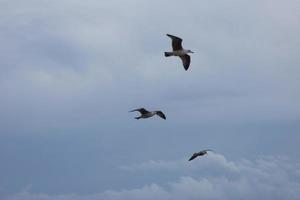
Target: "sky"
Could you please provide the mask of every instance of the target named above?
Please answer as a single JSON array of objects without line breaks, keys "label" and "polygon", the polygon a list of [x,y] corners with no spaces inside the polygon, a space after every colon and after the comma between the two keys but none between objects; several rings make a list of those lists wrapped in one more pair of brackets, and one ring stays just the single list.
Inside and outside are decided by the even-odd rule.
[{"label": "sky", "polygon": [[[300,198],[300,92],[299,88],[300,80],[300,2],[296,0],[255,0],[251,1],[229,0],[152,1],[138,0],[108,1],[86,0],[51,0],[0,0],[0,199],[7,200],[160,200],[196,200],[238,199],[295,200]],[[165,58],[163,52],[171,50],[171,42],[166,33],[183,38],[183,47],[193,51],[189,70],[185,71],[179,59],[172,57]],[[144,120],[134,120],[138,113],[127,112],[140,106],[152,110],[161,110],[167,115],[167,121],[156,117]],[[208,148],[215,150],[192,162],[187,161],[193,153]]]}]

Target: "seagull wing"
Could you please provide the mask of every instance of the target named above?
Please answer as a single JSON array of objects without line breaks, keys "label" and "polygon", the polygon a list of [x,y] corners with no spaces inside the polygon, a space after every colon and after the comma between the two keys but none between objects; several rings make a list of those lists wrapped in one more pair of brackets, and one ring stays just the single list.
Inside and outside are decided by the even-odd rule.
[{"label": "seagull wing", "polygon": [[182,47],[182,39],[178,37],[168,34],[166,35],[172,39],[172,45],[173,51],[184,49]]},{"label": "seagull wing", "polygon": [[156,114],[161,117],[161,118],[166,119],[166,117],[163,112],[159,111],[157,111]]},{"label": "seagull wing", "polygon": [[190,161],[194,159],[198,156],[196,153],[194,153],[189,160]]},{"label": "seagull wing", "polygon": [[209,149],[204,150],[202,151],[207,151],[205,152],[209,151],[213,152],[213,150]]},{"label": "seagull wing", "polygon": [[187,70],[188,70],[190,63],[190,56],[186,54],[182,56],[180,56],[180,57],[182,61],[183,65],[186,71]]},{"label": "seagull wing", "polygon": [[138,113],[139,111],[142,115],[147,113],[150,111],[145,110],[147,109],[142,108],[138,108],[138,109],[131,110],[130,112],[138,111]]}]

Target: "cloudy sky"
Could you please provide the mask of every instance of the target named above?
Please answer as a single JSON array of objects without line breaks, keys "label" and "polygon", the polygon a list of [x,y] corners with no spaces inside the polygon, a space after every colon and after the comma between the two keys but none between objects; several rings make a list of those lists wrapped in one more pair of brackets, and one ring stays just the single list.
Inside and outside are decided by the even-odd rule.
[{"label": "cloudy sky", "polygon": [[[91,0],[27,0],[0,0],[0,198],[6,200],[174,200],[214,199],[237,200],[242,199],[295,200],[300,198],[300,92],[299,88],[300,80],[300,2],[296,0],[255,0],[251,1],[231,0],[150,1],[140,0],[107,1]],[[194,51],[190,68],[185,72],[178,58],[165,58],[162,53],[171,49],[170,40],[165,33],[181,36],[184,46]],[[156,117],[148,120],[135,120],[136,113],[127,112],[138,107],[145,107],[151,110],[161,109],[168,116],[166,121]],[[206,148],[215,149],[214,153],[191,162],[186,162],[192,153]]]}]

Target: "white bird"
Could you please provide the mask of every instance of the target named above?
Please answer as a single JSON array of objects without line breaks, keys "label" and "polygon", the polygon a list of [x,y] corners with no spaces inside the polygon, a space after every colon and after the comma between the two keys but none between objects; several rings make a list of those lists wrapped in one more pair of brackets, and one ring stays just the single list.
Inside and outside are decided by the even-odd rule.
[{"label": "white bird", "polygon": [[137,108],[139,109],[135,109],[128,112],[132,112],[137,111],[141,113],[141,116],[137,117],[134,118],[136,119],[147,118],[151,117],[155,115],[157,115],[162,118],[165,119],[166,119],[166,117],[162,111],[149,111],[143,108]]},{"label": "white bird", "polygon": [[166,57],[173,56],[177,56],[181,58],[183,65],[186,71],[187,70],[188,70],[190,63],[190,55],[189,57],[188,53],[194,53],[193,51],[189,50],[183,49],[182,44],[182,39],[178,37],[169,34],[165,34],[172,39],[172,45],[173,51],[171,52],[166,52],[164,53]]},{"label": "white bird", "polygon": [[188,160],[190,161],[194,159],[199,156],[205,156],[203,155],[207,154],[208,151],[213,151],[208,149],[207,150],[203,150],[199,152],[193,154],[191,158]]}]

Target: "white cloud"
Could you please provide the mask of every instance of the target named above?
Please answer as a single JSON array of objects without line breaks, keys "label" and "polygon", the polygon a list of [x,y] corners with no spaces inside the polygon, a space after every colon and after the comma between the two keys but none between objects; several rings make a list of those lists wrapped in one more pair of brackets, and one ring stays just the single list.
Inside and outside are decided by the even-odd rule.
[{"label": "white cloud", "polygon": [[206,168],[209,166],[214,166],[221,167],[223,170],[224,168],[228,171],[236,171],[240,170],[236,163],[228,161],[224,156],[211,152],[210,151],[208,156],[201,157],[192,161],[193,162],[187,162],[187,158],[179,160],[170,161],[158,160],[159,161],[150,160],[146,162],[138,164],[136,164],[128,166],[121,166],[121,169],[130,171],[145,170],[161,171],[162,170],[174,171],[191,170],[197,170]]},{"label": "white cloud", "polygon": [[[86,200],[149,200],[153,199],[162,200],[183,200],[206,199],[216,199],[231,200],[246,199],[295,200],[300,198],[300,178],[299,173],[300,167],[299,163],[292,164],[288,158],[282,157],[263,157],[253,161],[244,159],[239,161],[228,161],[223,155],[213,154],[206,159],[199,159],[185,165],[183,160],[173,161],[151,161],[138,165],[133,165],[130,167],[122,167],[122,169],[129,170],[145,170],[145,173],[151,173],[155,170],[159,170],[154,173],[160,172],[164,173],[170,170],[175,170],[179,175],[178,181],[163,183],[154,183],[135,189],[126,189],[118,191],[112,190],[108,190],[100,193],[89,195],[83,195],[67,194],[57,195],[37,194],[32,192],[27,188],[19,193],[8,196],[5,200]],[[180,174],[186,170],[192,170],[192,174],[188,176],[182,176]],[[209,172],[217,167],[220,173],[211,173]]]}]

